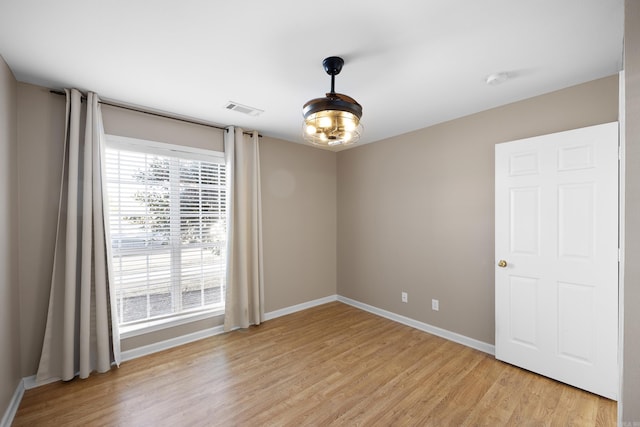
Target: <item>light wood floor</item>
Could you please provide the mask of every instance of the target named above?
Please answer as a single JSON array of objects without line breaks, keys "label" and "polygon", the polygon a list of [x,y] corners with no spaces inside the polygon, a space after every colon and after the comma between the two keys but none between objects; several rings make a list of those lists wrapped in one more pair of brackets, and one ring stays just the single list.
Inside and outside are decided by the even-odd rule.
[{"label": "light wood floor", "polygon": [[269,321],[258,327],[217,336],[127,362],[108,373],[66,383],[56,383],[26,391],[13,426],[298,426],[353,425],[372,426],[451,426],[482,425],[490,426],[539,425],[568,426],[616,426],[616,403],[503,363],[489,355],[336,302]]}]

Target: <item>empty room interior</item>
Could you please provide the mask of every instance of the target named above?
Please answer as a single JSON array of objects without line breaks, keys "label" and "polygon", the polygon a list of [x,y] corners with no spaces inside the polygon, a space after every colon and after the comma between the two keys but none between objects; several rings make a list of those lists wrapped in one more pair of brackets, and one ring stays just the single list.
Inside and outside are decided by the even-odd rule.
[{"label": "empty room interior", "polygon": [[452,1],[398,2],[203,1],[112,2],[0,0],[0,426],[170,425],[215,426],[404,425],[410,426],[519,425],[640,426],[640,50],[640,2],[633,0]]}]

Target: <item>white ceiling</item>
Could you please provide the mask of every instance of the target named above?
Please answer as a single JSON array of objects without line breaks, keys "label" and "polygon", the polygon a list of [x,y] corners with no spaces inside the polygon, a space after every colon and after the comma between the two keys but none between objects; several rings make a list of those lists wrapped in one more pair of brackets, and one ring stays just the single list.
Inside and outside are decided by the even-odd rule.
[{"label": "white ceiling", "polygon": [[[355,98],[363,107],[363,136],[360,143],[368,143],[494,107],[613,74],[622,68],[623,22],[623,0],[415,0],[393,1],[349,0],[302,1],[298,0],[172,0],[140,1],[132,0],[0,0],[0,54],[20,81],[56,88],[73,87],[97,92],[103,98],[223,125],[233,124],[289,141],[302,142],[302,105],[310,99],[323,96],[330,89],[330,77],[323,71],[322,60],[328,56],[343,56],[346,65],[336,79],[336,90]],[[223,108],[230,100],[266,111],[257,118]],[[499,85],[487,85],[484,78],[495,72],[506,72],[511,78]]]}]

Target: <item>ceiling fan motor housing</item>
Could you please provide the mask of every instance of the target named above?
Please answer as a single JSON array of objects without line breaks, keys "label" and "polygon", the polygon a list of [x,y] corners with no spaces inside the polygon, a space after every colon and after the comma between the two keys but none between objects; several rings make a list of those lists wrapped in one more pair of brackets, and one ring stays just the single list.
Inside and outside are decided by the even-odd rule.
[{"label": "ceiling fan motor housing", "polygon": [[344,60],[342,58],[334,56],[323,59],[323,66],[328,75],[334,76],[340,73],[342,68],[344,64]]}]

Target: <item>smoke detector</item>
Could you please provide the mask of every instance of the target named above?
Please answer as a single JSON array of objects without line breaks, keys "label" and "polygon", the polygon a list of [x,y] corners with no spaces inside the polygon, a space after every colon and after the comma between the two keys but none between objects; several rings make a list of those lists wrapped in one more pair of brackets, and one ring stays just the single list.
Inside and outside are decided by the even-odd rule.
[{"label": "smoke detector", "polygon": [[508,80],[510,75],[506,72],[502,72],[498,73],[494,73],[489,75],[484,79],[487,84],[492,86],[500,84]]}]

